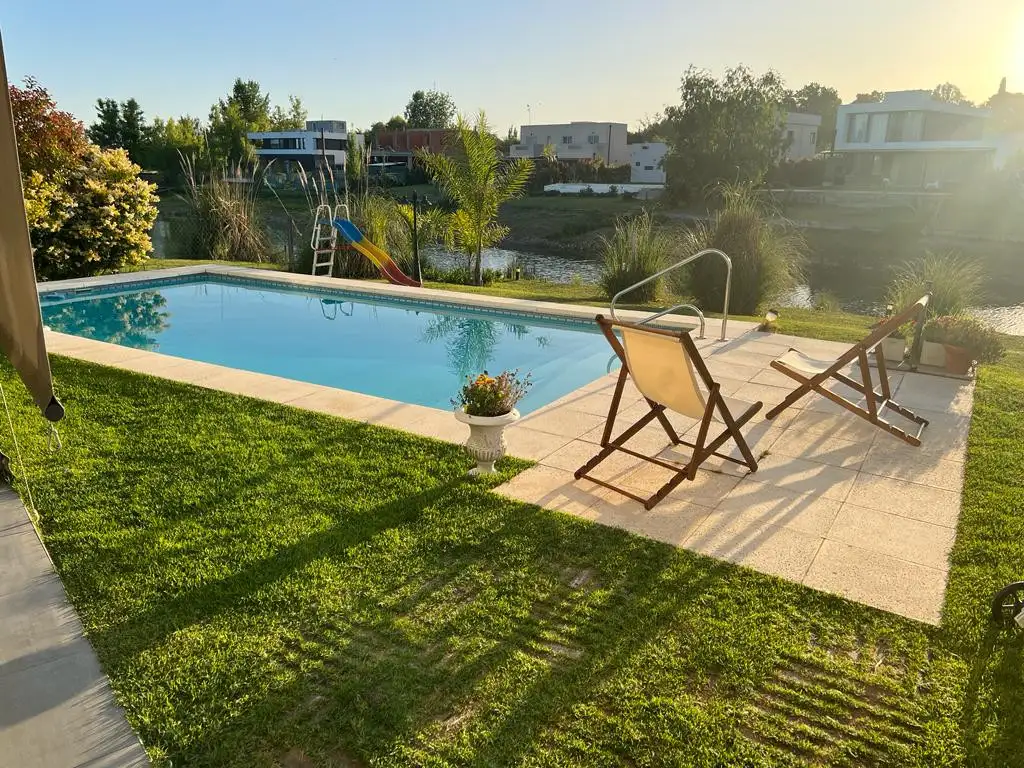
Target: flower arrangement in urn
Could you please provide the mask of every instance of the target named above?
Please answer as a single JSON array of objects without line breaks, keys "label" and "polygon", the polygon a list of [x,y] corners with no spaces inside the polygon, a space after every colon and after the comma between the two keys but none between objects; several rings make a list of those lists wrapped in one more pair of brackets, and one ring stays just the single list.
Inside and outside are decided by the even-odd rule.
[{"label": "flower arrangement in urn", "polygon": [[520,419],[520,415],[516,407],[531,385],[530,376],[520,377],[517,370],[503,372],[497,376],[491,376],[485,371],[475,377],[470,376],[454,401],[456,419],[470,426],[470,435],[465,445],[467,451],[478,465],[469,471],[471,475],[495,473],[494,463],[505,455],[507,446],[504,435],[504,428]]}]

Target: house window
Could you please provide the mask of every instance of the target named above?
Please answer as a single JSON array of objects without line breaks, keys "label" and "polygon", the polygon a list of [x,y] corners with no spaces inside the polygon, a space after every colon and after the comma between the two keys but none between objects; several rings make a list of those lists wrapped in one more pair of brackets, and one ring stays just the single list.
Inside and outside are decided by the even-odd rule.
[{"label": "house window", "polygon": [[654,166],[650,165],[646,165],[648,166],[644,166],[644,170],[647,171],[652,171],[654,170]]},{"label": "house window", "polygon": [[638,161],[634,163],[636,167],[640,167],[641,163]]},{"label": "house window", "polygon": [[868,140],[868,113],[849,114],[847,125],[847,134],[846,138],[848,143],[866,143]]},{"label": "house window", "polygon": [[562,139],[562,144],[566,144],[567,145],[572,143],[572,136],[563,136]]},{"label": "house window", "polygon": [[788,130],[787,133],[787,141],[791,146],[794,140],[794,131],[792,130]]},{"label": "house window", "polygon": [[593,145],[599,143],[599,137],[596,135],[590,135],[588,138],[588,143]]},{"label": "house window", "polygon": [[809,141],[811,145],[816,145],[816,131],[812,131],[810,134]]}]

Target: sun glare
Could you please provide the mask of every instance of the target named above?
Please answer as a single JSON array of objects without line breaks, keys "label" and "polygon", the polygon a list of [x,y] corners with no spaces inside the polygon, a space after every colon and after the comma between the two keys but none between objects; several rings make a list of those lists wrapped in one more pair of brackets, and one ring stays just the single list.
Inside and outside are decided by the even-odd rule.
[{"label": "sun glare", "polygon": [[1024,13],[1022,13],[1017,24],[1017,31],[1011,52],[1011,73],[1010,77],[1014,81],[1011,85],[1011,90],[1020,90],[1024,85]]}]

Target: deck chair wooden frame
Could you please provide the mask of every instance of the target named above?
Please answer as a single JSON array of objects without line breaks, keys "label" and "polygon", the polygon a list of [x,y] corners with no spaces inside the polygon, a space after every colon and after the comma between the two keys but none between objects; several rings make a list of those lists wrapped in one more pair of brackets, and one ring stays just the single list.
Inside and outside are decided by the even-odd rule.
[{"label": "deck chair wooden frame", "polygon": [[[812,392],[819,394],[896,437],[914,446],[921,446],[921,436],[929,422],[893,400],[881,343],[891,333],[911,321],[916,322],[918,331],[915,337],[914,351],[920,348],[917,339],[924,322],[931,294],[927,294],[916,302],[878,326],[863,340],[855,345],[829,365],[805,365],[798,368],[793,365],[793,354],[804,357],[794,348],[771,363],[771,367],[797,381],[799,385],[778,405],[767,412],[765,417],[770,420]],[[836,380],[864,396],[864,407],[826,388],[828,380]],[[894,411],[917,426],[916,430],[909,432],[894,425],[883,417],[886,410]],[[855,360],[861,372],[861,380],[857,381],[840,371]],[[872,379],[869,357],[874,354],[879,380],[877,389]]]},{"label": "deck chair wooden frame", "polygon": [[[695,479],[698,466],[712,456],[747,467],[753,472],[757,470],[757,462],[740,430],[764,405],[760,402],[755,403],[737,417],[733,415],[721,394],[719,384],[714,381],[688,331],[678,332],[608,319],[598,314],[596,321],[621,362],[621,366],[602,436],[600,451],[575,472],[576,479],[586,479],[640,502],[649,511],[683,481]],[[689,362],[691,372],[696,374],[707,389],[707,395],[697,394],[705,402],[696,441],[692,443],[681,439],[666,416],[666,405],[650,398],[641,390],[650,411],[613,439],[612,435],[626,381],[631,375],[627,352],[615,333],[616,328],[667,337],[678,341],[680,357]],[[676,474],[652,495],[646,498],[588,474],[617,450],[662,467]],[[627,448],[624,444],[654,420],[658,421],[673,445],[686,445],[694,450],[687,465],[681,466]],[[719,452],[719,447],[733,438],[742,456],[742,460]],[[715,417],[726,426],[721,434],[711,439],[709,433]],[[680,382],[680,386],[696,387],[691,374],[691,382]]]}]

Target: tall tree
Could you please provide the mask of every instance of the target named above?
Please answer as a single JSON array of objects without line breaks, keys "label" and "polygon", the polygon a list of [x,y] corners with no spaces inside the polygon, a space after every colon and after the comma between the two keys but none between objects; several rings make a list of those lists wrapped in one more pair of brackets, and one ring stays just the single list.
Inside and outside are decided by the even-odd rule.
[{"label": "tall tree", "polygon": [[308,114],[300,97],[289,94],[289,105],[287,111],[279,105],[274,107],[271,118],[271,129],[280,131],[304,129]]},{"label": "tall tree", "polygon": [[883,101],[885,95],[883,91],[876,90],[866,93],[858,93],[855,100],[856,103],[878,103]]},{"label": "tall tree", "polygon": [[405,118],[409,128],[420,128],[425,129],[448,128],[452,126],[456,111],[455,103],[449,94],[435,90],[424,91],[418,89],[412,95],[405,109]]},{"label": "tall tree", "polygon": [[115,99],[98,98],[96,104],[97,120],[87,128],[86,133],[89,140],[103,148],[121,147],[121,113],[120,106]]},{"label": "tall tree", "polygon": [[206,134],[198,118],[186,115],[178,118],[170,118],[165,121],[159,118],[155,118],[149,130],[149,146],[146,155],[146,167],[159,172],[167,185],[180,186],[184,180],[182,161],[187,158],[193,166],[207,172],[209,161]]},{"label": "tall tree", "polygon": [[710,192],[711,188],[721,182],[759,183],[781,157],[785,141],[780,127],[780,111],[787,94],[780,76],[772,71],[756,77],[746,66],[727,70],[723,79],[718,80],[705,71],[690,67],[682,78],[681,105],[666,108],[665,130],[670,150],[663,163],[673,193],[684,199],[696,199]]},{"label": "tall tree", "polygon": [[932,96],[934,100],[955,104],[969,106],[974,106],[973,102],[967,99],[959,87],[952,83],[946,82],[938,85],[933,89]]},{"label": "tall tree", "polygon": [[125,149],[133,162],[142,163],[148,142],[148,128],[146,124],[144,114],[138,102],[134,98],[130,98],[121,105],[120,131],[121,147]]},{"label": "tall tree", "polygon": [[482,250],[500,242],[508,233],[508,228],[496,222],[499,207],[508,200],[521,196],[525,190],[533,167],[532,160],[524,158],[506,159],[499,150],[497,141],[482,110],[472,125],[460,116],[457,121],[450,154],[437,154],[421,150],[416,153],[427,171],[444,194],[456,203],[457,209],[451,220],[453,238],[457,246],[473,260],[474,279],[477,285],[482,284]]},{"label": "tall tree", "polygon": [[209,141],[212,157],[215,163],[232,166],[249,162],[253,159],[253,150],[246,134],[250,132],[271,130],[270,95],[262,93],[258,82],[251,80],[247,81],[237,78],[227,99],[221,99],[211,107],[209,122]]},{"label": "tall tree", "polygon": [[26,177],[35,170],[46,176],[66,173],[69,167],[74,165],[89,147],[83,125],[68,112],[57,109],[55,102],[47,91],[33,77],[26,77],[24,89],[10,85],[10,96],[22,175]]},{"label": "tall tree", "polygon": [[398,131],[405,130],[408,126],[406,119],[400,115],[395,115],[389,119],[385,125],[386,130],[391,131]]},{"label": "tall tree", "polygon": [[804,86],[792,94],[792,107],[793,111],[820,115],[823,121],[817,133],[816,148],[820,152],[831,147],[835,137],[837,112],[841,99],[836,89],[813,82]]}]

